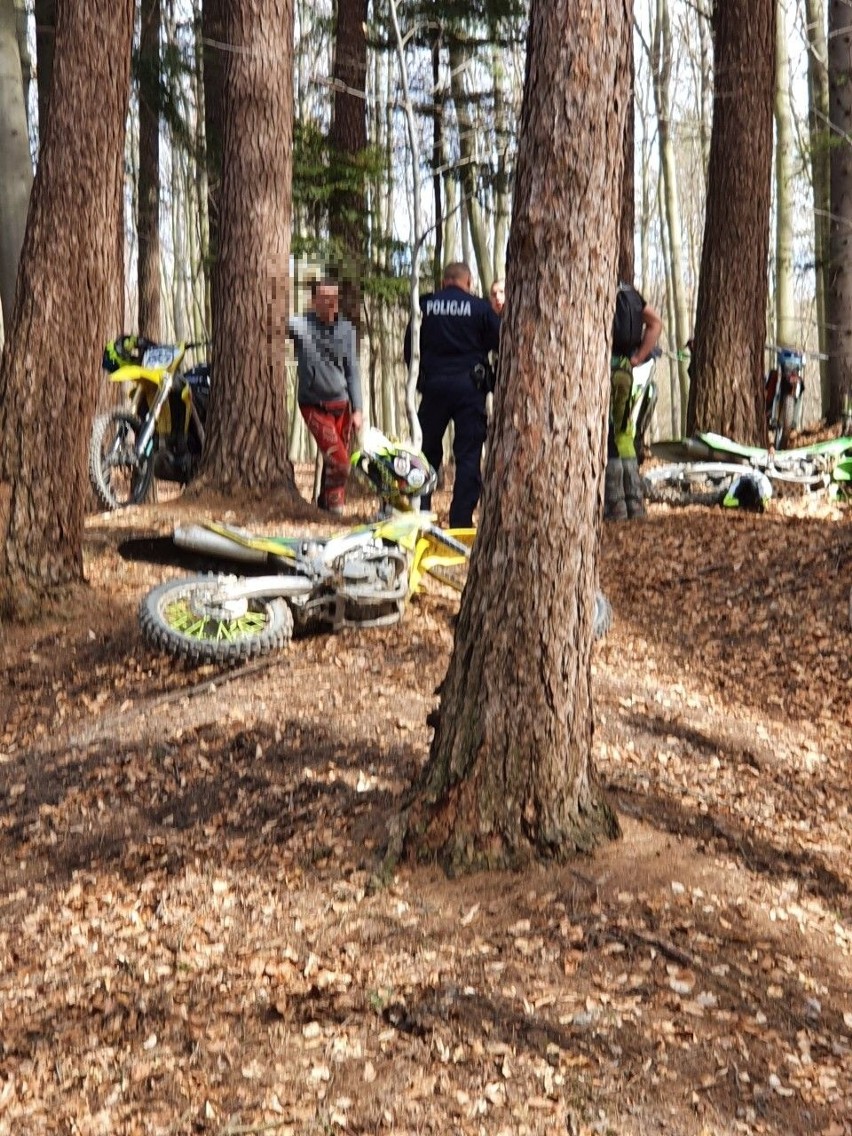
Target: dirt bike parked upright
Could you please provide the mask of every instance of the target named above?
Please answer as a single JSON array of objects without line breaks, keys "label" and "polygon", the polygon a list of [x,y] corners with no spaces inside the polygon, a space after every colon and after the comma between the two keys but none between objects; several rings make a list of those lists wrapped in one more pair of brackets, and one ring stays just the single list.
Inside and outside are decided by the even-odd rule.
[{"label": "dirt bike parked upright", "polygon": [[109,510],[145,501],[156,479],[185,485],[193,478],[202,457],[211,381],[210,368],[205,362],[185,371],[180,369],[187,352],[205,345],[191,342],[159,345],[140,337],[122,336],[107,345],[102,362],[111,382],[130,384],[130,404],[98,416],[93,424],[89,450],[89,472],[91,484],[100,502]]},{"label": "dirt bike parked upright", "polygon": [[804,395],[804,357],[801,351],[790,348],[779,348],[777,354],[777,367],[770,372],[766,384],[767,415],[770,440],[776,449],[787,449],[792,431],[800,429]]}]

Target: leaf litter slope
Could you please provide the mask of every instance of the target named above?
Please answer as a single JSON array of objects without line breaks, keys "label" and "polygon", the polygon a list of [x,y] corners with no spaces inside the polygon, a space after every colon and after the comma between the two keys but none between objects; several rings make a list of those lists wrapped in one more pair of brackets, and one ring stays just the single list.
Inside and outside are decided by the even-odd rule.
[{"label": "leaf litter slope", "polygon": [[[655,508],[646,523],[605,527],[602,579],[616,611],[615,629],[595,653],[596,761],[622,816],[624,839],[571,866],[449,881],[431,866],[404,867],[387,889],[371,889],[384,835],[429,749],[427,719],[452,646],[453,597],[439,589],[415,602],[401,629],[301,638],[278,661],[228,672],[181,667],[149,652],[136,633],[135,606],[144,591],[177,569],[119,556],[127,537],[150,539],[201,504],[178,503],[90,520],[86,565],[91,587],[38,626],[4,630],[0,659],[0,865],[0,1133],[371,1132],[416,1133],[849,1133],[852,1092],[852,901],[850,897],[850,633],[844,622],[852,559],[852,528],[846,515],[779,504],[763,518]],[[274,505],[245,504],[236,518],[274,530]]]}]

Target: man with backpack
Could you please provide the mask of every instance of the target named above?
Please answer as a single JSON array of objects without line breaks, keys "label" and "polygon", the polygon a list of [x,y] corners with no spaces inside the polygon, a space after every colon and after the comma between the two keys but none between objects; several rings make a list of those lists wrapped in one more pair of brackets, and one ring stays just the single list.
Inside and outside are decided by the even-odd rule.
[{"label": "man with backpack", "polygon": [[611,389],[607,460],[605,476],[605,519],[618,520],[645,516],[644,498],[634,442],[634,427],[631,420],[633,369],[649,359],[663,329],[660,316],[632,285],[619,282],[612,330]]}]

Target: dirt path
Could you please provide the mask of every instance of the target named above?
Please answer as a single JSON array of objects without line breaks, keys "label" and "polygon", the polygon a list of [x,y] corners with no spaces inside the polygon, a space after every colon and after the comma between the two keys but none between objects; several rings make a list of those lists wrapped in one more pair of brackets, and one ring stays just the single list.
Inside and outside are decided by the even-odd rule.
[{"label": "dirt path", "polygon": [[[595,657],[596,765],[621,814],[623,840],[574,865],[448,881],[434,869],[405,867],[387,889],[371,888],[384,835],[403,792],[429,752],[427,719],[452,646],[453,600],[436,592],[415,602],[402,629],[303,638],[272,663],[230,672],[185,668],[150,654],[136,632],[139,596],[174,569],[120,556],[121,542],[166,533],[185,503],[90,521],[87,560],[90,587],[53,619],[24,630],[3,629],[0,657],[0,1135],[26,1133],[555,1133],[852,1134],[852,754],[852,639],[844,618],[852,573],[852,524],[840,512],[779,505],[763,518],[658,508],[645,523],[605,529],[602,575],[617,621]],[[272,504],[240,513],[244,523],[270,523]]]}]

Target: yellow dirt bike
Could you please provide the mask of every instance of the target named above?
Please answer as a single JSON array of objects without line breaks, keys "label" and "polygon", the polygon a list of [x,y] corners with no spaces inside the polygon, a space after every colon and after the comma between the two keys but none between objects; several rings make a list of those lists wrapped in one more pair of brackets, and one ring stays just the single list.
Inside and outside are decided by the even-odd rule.
[{"label": "yellow dirt bike", "polygon": [[430,513],[395,512],[381,520],[324,538],[261,536],[236,527],[213,523],[176,528],[173,538],[178,547],[228,562],[244,574],[198,576],[164,582],[144,597],[138,610],[141,628],[147,640],[165,652],[198,663],[239,661],[285,648],[297,627],[320,626],[335,631],[348,627],[379,627],[399,623],[409,600],[426,575],[435,575],[453,586],[453,580],[439,574],[468,562],[475,530],[441,530]]},{"label": "yellow dirt bike", "polygon": [[[285,648],[295,630],[314,625],[335,631],[348,627],[380,627],[399,623],[410,599],[429,577],[460,592],[464,587],[476,530],[438,528],[434,515],[411,508],[414,498],[434,487],[435,473],[423,455],[405,443],[393,442],[376,430],[367,432],[361,449],[352,456],[352,467],[376,490],[385,508],[379,520],[325,538],[264,536],[213,522],[176,528],[172,540],[182,549],[227,562],[242,575],[209,575],[166,581],[144,597],[139,608],[140,625],[146,639],[162,651],[198,663],[239,661]],[[600,639],[609,628],[612,614],[607,599],[598,592],[595,615],[595,636]]]},{"label": "yellow dirt bike", "polygon": [[130,404],[97,417],[93,424],[89,450],[89,474],[93,490],[104,507],[110,510],[141,503],[149,496],[155,479],[186,485],[193,478],[202,457],[211,383],[210,367],[203,363],[187,370],[180,370],[187,352],[205,345],[191,341],[161,346],[141,338],[123,335],[106,346],[103,363],[111,382],[129,384]]}]

